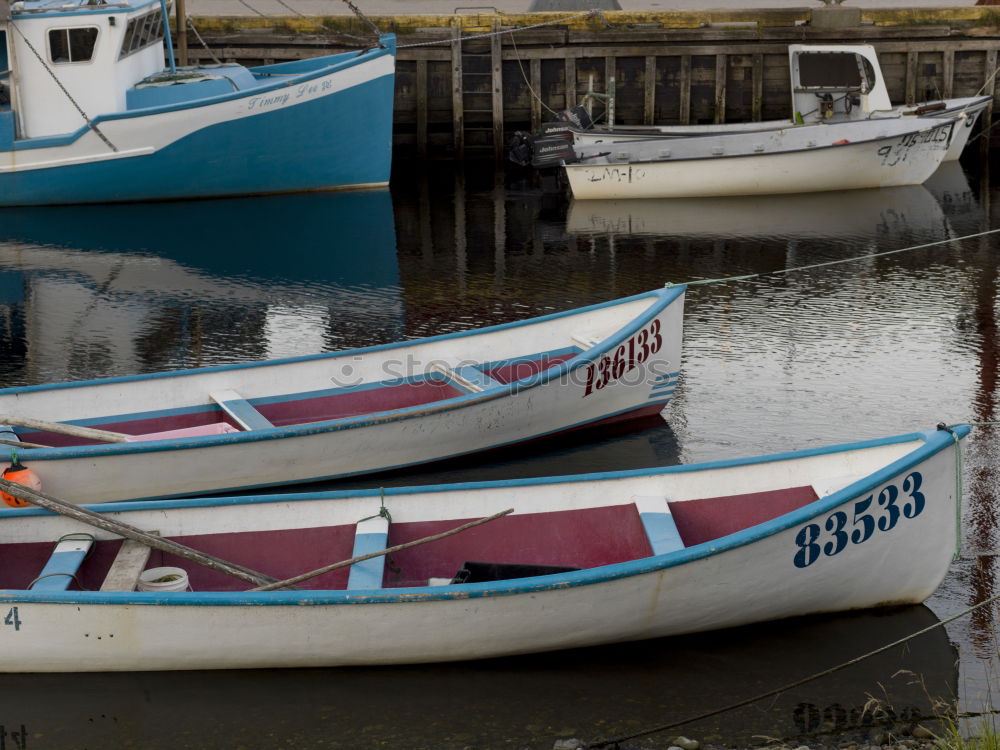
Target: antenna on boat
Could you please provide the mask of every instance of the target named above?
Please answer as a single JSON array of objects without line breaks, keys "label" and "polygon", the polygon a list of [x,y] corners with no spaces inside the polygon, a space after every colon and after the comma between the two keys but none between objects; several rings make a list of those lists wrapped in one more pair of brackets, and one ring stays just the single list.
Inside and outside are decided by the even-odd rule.
[{"label": "antenna on boat", "polygon": [[[169,13],[166,0],[160,0],[161,9],[165,39],[164,40],[169,62],[169,68],[171,73],[176,73],[176,68],[172,40],[171,34]],[[0,0],[1,3],[6,0]]]}]

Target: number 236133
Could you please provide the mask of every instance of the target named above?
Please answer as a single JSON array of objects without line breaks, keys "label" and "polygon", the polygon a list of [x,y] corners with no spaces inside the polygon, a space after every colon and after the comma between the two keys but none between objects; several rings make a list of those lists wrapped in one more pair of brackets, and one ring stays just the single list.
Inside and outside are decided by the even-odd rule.
[{"label": "number 236133", "polygon": [[618,346],[613,355],[605,354],[596,362],[587,366],[587,376],[584,397],[591,395],[594,391],[602,389],[613,381],[619,379],[662,348],[661,323],[655,318],[648,327],[643,329]]}]

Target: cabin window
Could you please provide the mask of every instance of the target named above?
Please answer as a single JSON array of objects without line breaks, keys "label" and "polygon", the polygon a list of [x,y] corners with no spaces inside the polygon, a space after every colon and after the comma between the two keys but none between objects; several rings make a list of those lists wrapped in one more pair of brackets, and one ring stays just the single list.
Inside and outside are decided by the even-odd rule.
[{"label": "cabin window", "polygon": [[98,36],[98,28],[94,27],[59,29],[49,31],[49,38],[50,58],[53,63],[71,63],[86,62],[92,59]]},{"label": "cabin window", "polygon": [[122,46],[119,58],[125,57],[160,41],[164,38],[163,18],[159,10],[155,11],[130,19],[123,36]]},{"label": "cabin window", "polygon": [[850,53],[817,52],[819,53],[803,53],[798,56],[799,84],[803,90],[842,90],[846,89],[866,93],[871,90],[874,80],[874,71],[870,63],[863,56]]}]

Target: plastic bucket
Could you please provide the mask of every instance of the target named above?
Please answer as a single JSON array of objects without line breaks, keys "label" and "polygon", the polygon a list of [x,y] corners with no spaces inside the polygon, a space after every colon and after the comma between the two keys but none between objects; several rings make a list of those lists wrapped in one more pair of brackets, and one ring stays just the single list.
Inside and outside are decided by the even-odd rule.
[{"label": "plastic bucket", "polygon": [[186,591],[189,587],[188,573],[183,569],[174,567],[158,567],[144,570],[140,575],[136,590],[143,591],[163,592],[176,591]]}]

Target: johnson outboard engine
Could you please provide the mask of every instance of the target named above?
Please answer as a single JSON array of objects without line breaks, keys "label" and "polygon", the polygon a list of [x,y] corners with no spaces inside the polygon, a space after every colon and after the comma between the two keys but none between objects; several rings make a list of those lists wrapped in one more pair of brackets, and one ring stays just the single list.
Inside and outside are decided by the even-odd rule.
[{"label": "johnson outboard engine", "polygon": [[576,157],[571,134],[567,132],[553,135],[534,135],[521,131],[516,131],[511,140],[508,147],[508,160],[523,167],[530,166],[537,168],[556,167],[563,163],[570,163],[576,161]]},{"label": "johnson outboard engine", "polygon": [[584,107],[575,107],[558,113],[557,120],[542,124],[537,134],[532,134],[522,131],[515,132],[508,146],[508,159],[521,167],[530,165],[536,168],[556,167],[563,163],[572,163],[576,161],[576,156],[573,146],[573,130],[590,129],[594,123]]}]

